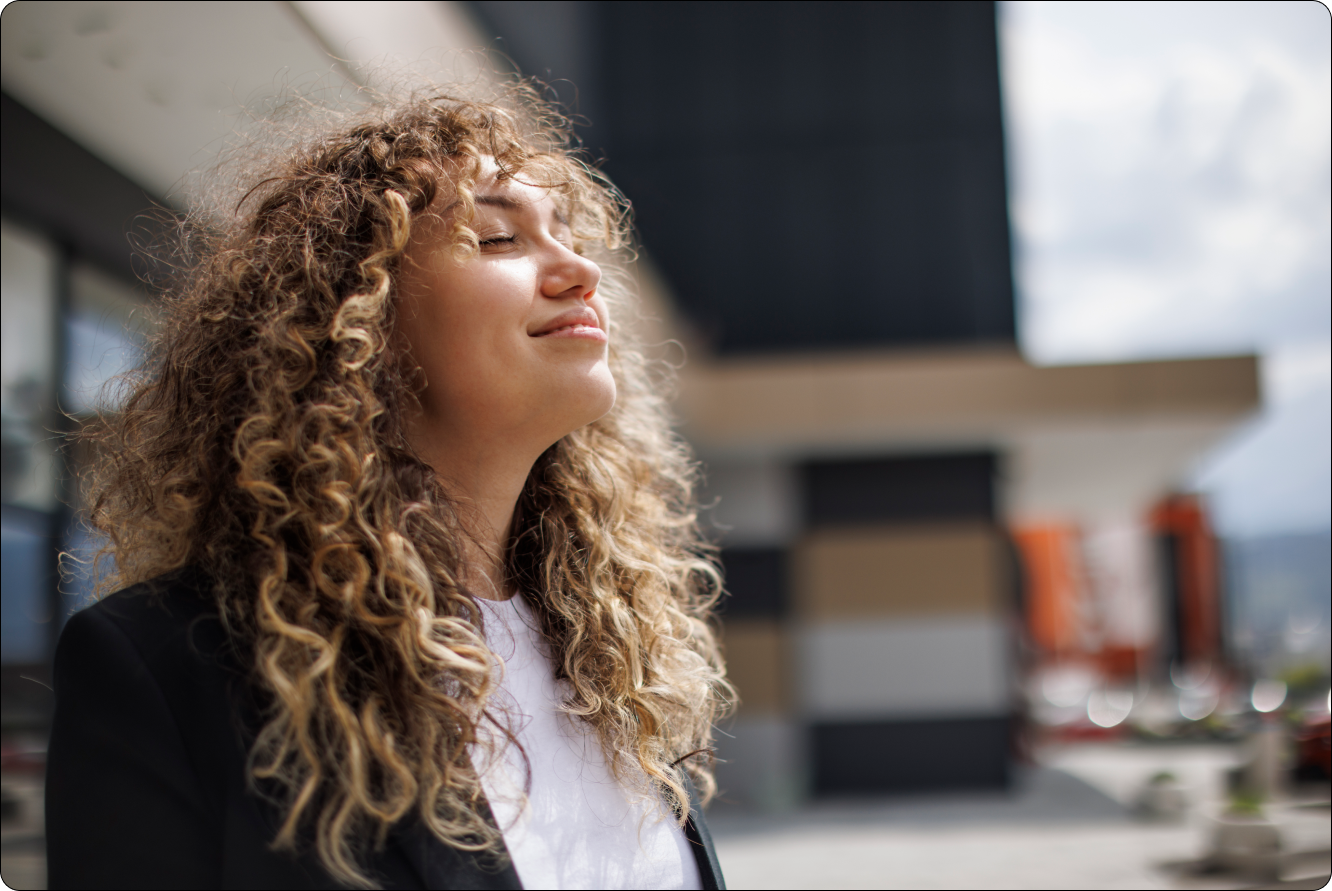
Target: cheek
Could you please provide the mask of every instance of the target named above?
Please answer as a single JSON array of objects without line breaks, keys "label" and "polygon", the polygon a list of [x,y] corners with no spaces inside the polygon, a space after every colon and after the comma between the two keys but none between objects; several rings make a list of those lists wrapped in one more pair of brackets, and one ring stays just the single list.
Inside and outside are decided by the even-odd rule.
[{"label": "cheek", "polygon": [[406,375],[425,389],[419,393],[428,404],[441,396],[447,382],[445,376],[450,364],[456,360],[458,346],[450,341],[457,328],[446,301],[439,299],[440,289],[437,283],[423,276],[415,276],[403,283],[394,330],[395,338],[400,347]]},{"label": "cheek", "polygon": [[524,300],[521,270],[486,268],[471,270],[464,267],[443,275],[413,279],[403,291],[395,333],[410,350],[413,362],[425,373],[425,401],[436,411],[484,400],[513,401],[518,394],[510,391],[540,369],[533,368],[526,331],[529,302]]},{"label": "cheek", "polygon": [[469,283],[466,276],[457,274],[459,270],[448,270],[449,274],[437,269],[428,269],[403,280],[397,329],[414,348],[414,354],[422,359],[448,349],[455,338],[471,323],[468,319],[476,314],[469,308]]},{"label": "cheek", "polygon": [[521,263],[474,263],[435,277],[428,292],[432,319],[437,323],[485,334],[504,332],[510,334],[525,330],[527,312],[530,308],[530,296],[534,288],[532,278]]},{"label": "cheek", "polygon": [[405,350],[404,356],[416,365],[428,371],[445,348],[436,332],[447,330],[448,325],[440,316],[438,309],[431,301],[415,297],[401,297],[395,327],[395,337]]}]

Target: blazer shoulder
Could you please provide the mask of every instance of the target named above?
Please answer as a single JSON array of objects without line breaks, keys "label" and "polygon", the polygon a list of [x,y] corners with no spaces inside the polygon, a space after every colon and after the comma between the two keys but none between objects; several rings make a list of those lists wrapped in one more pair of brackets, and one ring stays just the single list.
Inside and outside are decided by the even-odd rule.
[{"label": "blazer shoulder", "polygon": [[123,685],[146,685],[160,696],[202,776],[216,775],[215,767],[220,761],[242,763],[246,737],[257,729],[256,706],[245,668],[247,661],[225,632],[213,597],[211,579],[190,568],[115,592],[71,617],[62,632],[55,657],[56,713],[62,712],[62,700],[79,697],[78,691],[113,682]]},{"label": "blazer shoulder", "polygon": [[203,572],[193,567],[188,567],[117,591],[91,604],[73,615],[69,620],[71,624],[84,616],[96,616],[112,622],[138,643],[158,642],[179,634],[193,622],[217,618],[217,607],[210,593],[211,581]]},{"label": "blazer shoulder", "polygon": [[63,661],[75,655],[65,651],[77,646],[76,640],[96,632],[98,626],[111,625],[130,642],[148,668],[174,671],[188,665],[235,669],[235,661],[213,597],[211,579],[193,566],[114,592],[71,616],[62,632],[57,649],[57,661]]},{"label": "blazer shoulder", "polygon": [[222,872],[222,823],[229,775],[240,770],[225,723],[227,713],[223,675],[199,657],[209,645],[192,639],[202,629],[195,619],[208,614],[204,604],[168,610],[151,598],[147,587],[138,586],[113,595],[73,616],[63,629],[55,661],[56,702],[48,752],[46,799],[48,857],[51,887],[210,887]]}]

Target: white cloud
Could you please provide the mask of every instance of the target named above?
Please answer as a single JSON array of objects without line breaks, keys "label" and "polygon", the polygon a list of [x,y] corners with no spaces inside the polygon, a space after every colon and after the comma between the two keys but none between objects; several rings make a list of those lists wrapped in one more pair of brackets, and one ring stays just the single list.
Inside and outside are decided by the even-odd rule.
[{"label": "white cloud", "polygon": [[1327,9],[1313,2],[1191,3],[1001,3],[1001,32],[1021,339],[1026,354],[1039,363],[1061,363],[1248,352],[1263,354],[1266,411],[1198,467],[1195,484],[1211,493],[1221,526],[1246,533],[1332,523],[1327,467],[1332,466],[1328,407],[1332,386],[1332,67]]},{"label": "white cloud", "polygon": [[1265,402],[1278,409],[1302,399],[1312,392],[1332,390],[1332,340],[1316,340],[1306,343],[1293,343],[1273,352],[1263,363],[1263,389]]},{"label": "white cloud", "polygon": [[[1329,243],[1332,239],[1329,160],[1332,155],[1332,72],[1327,55],[1290,52],[1280,28],[1256,29],[1247,9],[1231,23],[1249,34],[1200,43],[1194,17],[1172,18],[1168,4],[1005,4],[1003,23],[1005,78],[1024,349],[1037,361],[1060,362],[1266,349],[1289,339],[1307,339],[1312,325],[1328,329]],[[1103,28],[1109,15],[1117,28]]]}]

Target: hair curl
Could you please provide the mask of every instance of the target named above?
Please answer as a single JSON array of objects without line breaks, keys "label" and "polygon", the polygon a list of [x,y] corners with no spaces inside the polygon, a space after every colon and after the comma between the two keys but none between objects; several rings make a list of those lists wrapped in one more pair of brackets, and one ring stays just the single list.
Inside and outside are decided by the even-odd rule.
[{"label": "hair curl", "polygon": [[[193,261],[163,299],[163,324],[121,410],[93,432],[101,458],[89,485],[89,523],[106,538],[115,569],[105,591],[194,564],[209,573],[227,631],[253,655],[252,676],[272,702],[249,756],[250,782],[275,792],[285,817],[273,844],[290,850],[310,838],[323,867],[344,883],[372,886],[363,864],[367,844],[381,845],[390,826],[414,811],[439,839],[462,848],[497,849],[498,835],[478,814],[482,788],[468,757],[494,683],[479,610],[467,588],[458,505],[407,441],[403,419],[415,399],[411,372],[391,348],[397,269],[414,221],[445,188],[463,205],[452,234],[461,255],[476,250],[476,234],[468,227],[482,158],[492,157],[502,173],[553,188],[569,213],[578,244],[612,272],[629,251],[628,205],[604,177],[578,158],[567,125],[530,85],[518,84],[490,104],[422,92],[362,109],[355,120],[289,147],[224,218],[195,216]],[[518,502],[507,552],[507,572],[538,617],[570,696],[564,709],[594,727],[617,777],[666,800],[682,821],[687,808],[682,768],[708,797],[716,789],[708,765],[682,757],[709,746],[713,721],[731,698],[709,617],[721,583],[697,530],[693,504],[694,466],[684,444],[671,433],[658,377],[624,325],[613,325],[609,360],[620,394],[610,414],[560,440],[535,462]],[[631,294],[623,273],[604,275],[600,291],[609,303],[625,309]]]}]

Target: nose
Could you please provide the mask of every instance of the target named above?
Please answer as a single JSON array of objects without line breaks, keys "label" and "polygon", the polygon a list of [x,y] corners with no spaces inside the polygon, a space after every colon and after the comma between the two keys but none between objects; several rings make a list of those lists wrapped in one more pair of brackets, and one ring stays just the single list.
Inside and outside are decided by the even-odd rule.
[{"label": "nose", "polygon": [[596,263],[559,242],[555,241],[543,281],[542,295],[552,299],[575,297],[582,300],[590,299],[595,293],[601,277],[601,269]]}]

